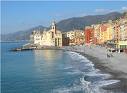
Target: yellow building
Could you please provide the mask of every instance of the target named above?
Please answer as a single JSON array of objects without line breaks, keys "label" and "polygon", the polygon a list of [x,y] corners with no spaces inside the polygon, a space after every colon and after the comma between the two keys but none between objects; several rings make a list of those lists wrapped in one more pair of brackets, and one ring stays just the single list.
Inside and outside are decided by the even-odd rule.
[{"label": "yellow building", "polygon": [[113,24],[111,20],[109,20],[109,22],[107,24],[107,35],[106,40],[112,40],[113,38]]},{"label": "yellow building", "polygon": [[105,24],[100,24],[100,37],[99,41],[101,41],[98,43],[103,44],[104,44],[105,41],[106,43],[108,33],[107,32],[107,25]]},{"label": "yellow building", "polygon": [[105,24],[100,24],[99,30],[101,31],[98,31],[99,35],[98,39],[99,43],[99,44],[103,44],[109,40],[112,40],[113,38],[113,27],[112,23],[103,23]]},{"label": "yellow building", "polygon": [[60,31],[56,29],[56,25],[54,21],[51,26],[51,29],[47,31],[46,30],[44,31],[33,31],[32,35],[30,35],[30,41],[33,45],[34,44],[42,46],[56,46],[61,47],[62,45],[62,35],[61,31]]},{"label": "yellow building", "polygon": [[119,49],[127,49],[127,41],[119,41],[118,46]]}]

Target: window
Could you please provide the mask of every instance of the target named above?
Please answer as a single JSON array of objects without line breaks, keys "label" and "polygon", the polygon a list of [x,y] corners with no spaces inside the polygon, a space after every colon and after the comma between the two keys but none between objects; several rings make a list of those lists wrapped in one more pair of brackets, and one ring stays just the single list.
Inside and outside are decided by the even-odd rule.
[{"label": "window", "polygon": [[54,38],[54,33],[52,31],[52,38]]}]

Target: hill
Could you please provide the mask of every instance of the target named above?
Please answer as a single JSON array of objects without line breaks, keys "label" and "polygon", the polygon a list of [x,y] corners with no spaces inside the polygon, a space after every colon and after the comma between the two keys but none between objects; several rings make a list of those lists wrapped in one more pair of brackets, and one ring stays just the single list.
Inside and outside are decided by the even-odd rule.
[{"label": "hill", "polygon": [[113,12],[105,15],[90,15],[82,17],[75,17],[63,20],[57,23],[58,28],[62,31],[68,31],[74,29],[82,29],[83,30],[85,26],[88,26],[94,24],[100,23],[104,21],[113,20],[114,20],[122,16],[122,14],[117,12]]},{"label": "hill", "polygon": [[[104,22],[102,21],[114,20],[122,16],[122,14],[117,12],[111,12],[113,13],[109,13],[104,15],[90,15],[82,17],[74,17],[66,19],[60,21],[56,24],[58,29],[64,32],[69,31],[75,29],[79,29],[83,30],[85,27],[86,26],[99,23]],[[1,35],[1,40],[4,41],[11,41],[24,40],[28,40],[29,38],[29,36],[33,30],[43,30],[48,27],[46,27],[39,25],[41,26],[38,26],[33,28],[27,29],[29,30],[19,31],[14,33],[3,35]]]},{"label": "hill", "polygon": [[42,25],[32,28],[28,29],[29,30],[20,31],[12,33],[1,35],[1,41],[16,41],[25,40],[29,40],[29,37],[33,30],[41,30],[41,31],[47,28],[48,27],[40,26]]}]

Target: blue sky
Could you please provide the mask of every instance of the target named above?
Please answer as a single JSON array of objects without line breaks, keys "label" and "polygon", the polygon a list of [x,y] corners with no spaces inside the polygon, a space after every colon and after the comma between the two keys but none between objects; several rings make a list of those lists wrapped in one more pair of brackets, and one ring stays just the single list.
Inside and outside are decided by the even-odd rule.
[{"label": "blue sky", "polygon": [[127,10],[127,1],[89,1],[3,1],[5,2],[1,2],[1,16],[2,14],[1,21],[2,19],[1,25],[2,29],[1,29],[3,34],[8,33],[25,30],[30,28],[38,26],[38,25],[49,26],[52,20],[56,20],[57,22],[61,20],[66,18],[82,16],[89,15],[103,14],[108,13],[113,11],[117,11],[122,12],[123,10]]}]

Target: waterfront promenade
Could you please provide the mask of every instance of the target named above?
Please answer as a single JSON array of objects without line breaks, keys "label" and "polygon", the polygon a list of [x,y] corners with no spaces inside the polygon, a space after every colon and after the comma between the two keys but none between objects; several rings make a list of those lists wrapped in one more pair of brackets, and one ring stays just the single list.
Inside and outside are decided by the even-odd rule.
[{"label": "waterfront promenade", "polygon": [[120,79],[123,78],[127,80],[127,54],[123,53],[119,53],[113,52],[112,55],[114,56],[110,57],[107,57],[107,49],[104,47],[98,46],[94,46],[94,45],[90,47],[88,46],[73,46],[65,47],[66,50],[70,50],[73,51],[78,52],[84,55],[90,60],[94,63],[97,68],[104,70],[107,72],[111,73],[115,75],[115,79],[116,78]]}]

